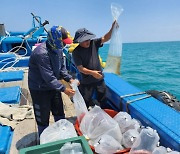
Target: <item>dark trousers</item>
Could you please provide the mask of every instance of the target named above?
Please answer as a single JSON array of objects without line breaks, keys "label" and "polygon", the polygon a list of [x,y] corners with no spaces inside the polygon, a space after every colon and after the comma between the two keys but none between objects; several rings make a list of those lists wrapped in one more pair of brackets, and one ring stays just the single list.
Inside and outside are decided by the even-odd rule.
[{"label": "dark trousers", "polygon": [[105,108],[107,100],[106,95],[106,86],[104,80],[102,80],[100,81],[95,83],[89,84],[80,84],[79,88],[80,92],[84,99],[87,107],[88,108],[92,100],[92,97],[95,91],[96,94],[96,98],[99,103],[100,103],[100,107],[103,109]]},{"label": "dark trousers", "polygon": [[55,121],[65,118],[64,110],[63,105],[62,96],[61,98],[61,93],[54,90],[45,91],[33,90],[30,89],[30,91],[33,103],[34,112],[37,124],[39,126],[45,127],[49,126],[50,111],[51,111],[53,116],[54,116]]}]

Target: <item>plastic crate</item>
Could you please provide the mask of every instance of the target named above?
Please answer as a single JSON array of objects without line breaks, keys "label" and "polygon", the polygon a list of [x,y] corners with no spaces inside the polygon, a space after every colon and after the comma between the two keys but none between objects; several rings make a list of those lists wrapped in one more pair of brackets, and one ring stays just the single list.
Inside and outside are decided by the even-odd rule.
[{"label": "plastic crate", "polygon": [[88,144],[86,140],[83,136],[78,136],[80,137],[68,138],[70,139],[61,140],[45,144],[34,146],[22,149],[19,152],[19,154],[58,154],[60,153],[60,149],[65,143],[70,142],[77,143],[81,143],[82,149],[83,147],[83,152],[86,154],[93,154],[93,153]]},{"label": "plastic crate", "polygon": [[[110,109],[104,109],[105,112],[113,118],[118,112]],[[78,135],[83,136],[83,135],[79,127],[79,124],[77,119],[74,126],[78,134]],[[130,150],[130,148],[126,148],[126,149],[121,150],[115,153],[118,154],[128,154]],[[95,153],[95,148],[94,147],[90,145],[90,147]]]}]

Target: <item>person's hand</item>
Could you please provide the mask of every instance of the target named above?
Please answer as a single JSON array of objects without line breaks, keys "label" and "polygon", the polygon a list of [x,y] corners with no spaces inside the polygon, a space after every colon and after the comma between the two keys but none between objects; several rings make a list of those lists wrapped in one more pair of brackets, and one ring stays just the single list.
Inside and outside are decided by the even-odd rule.
[{"label": "person's hand", "polygon": [[70,81],[70,85],[72,89],[76,91],[78,86],[80,85],[80,84],[79,80],[75,79],[71,79]]},{"label": "person's hand", "polygon": [[65,94],[71,97],[75,94],[75,90],[74,90],[70,88],[66,88],[64,91]]},{"label": "person's hand", "polygon": [[77,84],[78,87],[80,84],[80,83],[78,79],[70,79],[70,84],[72,84],[74,82],[78,83]]},{"label": "person's hand", "polygon": [[117,21],[115,20],[112,25],[112,29],[113,27],[118,28],[119,28],[119,25]]},{"label": "person's hand", "polygon": [[102,72],[100,71],[95,70],[92,72],[92,76],[97,79],[102,79],[103,77]]}]

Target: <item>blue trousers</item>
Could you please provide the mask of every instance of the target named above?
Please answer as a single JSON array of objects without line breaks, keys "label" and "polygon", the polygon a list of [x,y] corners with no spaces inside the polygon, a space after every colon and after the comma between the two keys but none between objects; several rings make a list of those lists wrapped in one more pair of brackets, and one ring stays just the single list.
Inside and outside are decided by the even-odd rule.
[{"label": "blue trousers", "polygon": [[40,135],[45,128],[49,126],[50,111],[51,111],[53,116],[54,116],[54,120],[57,121],[61,119],[64,119],[65,117],[62,98],[61,95],[61,93],[54,90],[44,91],[34,90],[30,89],[30,93],[32,98],[34,111],[36,122],[37,122],[39,135]]}]

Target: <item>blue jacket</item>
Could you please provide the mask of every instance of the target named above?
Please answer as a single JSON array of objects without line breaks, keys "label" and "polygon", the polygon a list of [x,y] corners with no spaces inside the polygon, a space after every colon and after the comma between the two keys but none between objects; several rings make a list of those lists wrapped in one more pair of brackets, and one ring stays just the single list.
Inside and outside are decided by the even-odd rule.
[{"label": "blue jacket", "polygon": [[33,50],[35,51],[32,51],[29,62],[28,84],[29,88],[29,89],[36,90],[52,90],[63,91],[65,90],[65,86],[59,81],[57,80],[63,79],[68,82],[72,77],[72,76],[68,74],[64,64],[63,52],[60,50],[56,53],[49,48],[47,48],[47,44],[46,43],[42,43]]}]

